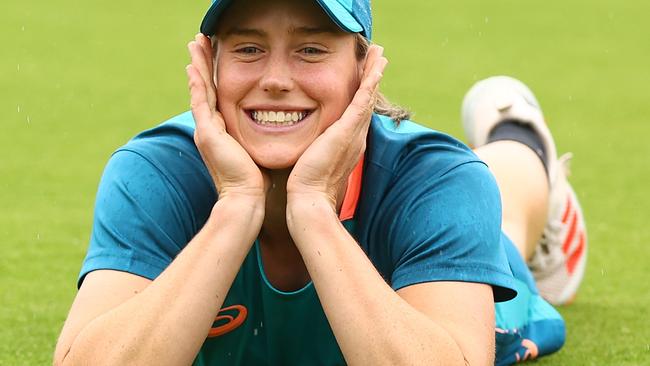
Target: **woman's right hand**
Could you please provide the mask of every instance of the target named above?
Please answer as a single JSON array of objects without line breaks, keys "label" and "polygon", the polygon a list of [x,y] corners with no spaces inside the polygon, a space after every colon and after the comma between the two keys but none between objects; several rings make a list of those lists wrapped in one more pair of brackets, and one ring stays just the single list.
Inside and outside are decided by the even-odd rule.
[{"label": "woman's right hand", "polygon": [[191,98],[191,109],[196,125],[194,141],[215,184],[220,200],[230,195],[247,197],[264,200],[269,181],[242,146],[231,136],[227,132],[223,117],[217,109],[217,91],[213,76],[215,75],[212,53],[212,48],[209,38],[199,33],[188,45],[192,63],[186,67]]}]

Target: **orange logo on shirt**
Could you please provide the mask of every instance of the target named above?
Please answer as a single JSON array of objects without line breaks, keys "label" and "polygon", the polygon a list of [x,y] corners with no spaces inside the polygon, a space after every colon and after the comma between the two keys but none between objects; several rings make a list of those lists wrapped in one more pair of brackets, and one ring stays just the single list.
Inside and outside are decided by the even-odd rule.
[{"label": "orange logo on shirt", "polygon": [[222,323],[211,328],[207,338],[211,338],[220,336],[230,332],[239,327],[247,319],[247,308],[242,305],[233,305],[221,309],[214,321],[214,323]]}]

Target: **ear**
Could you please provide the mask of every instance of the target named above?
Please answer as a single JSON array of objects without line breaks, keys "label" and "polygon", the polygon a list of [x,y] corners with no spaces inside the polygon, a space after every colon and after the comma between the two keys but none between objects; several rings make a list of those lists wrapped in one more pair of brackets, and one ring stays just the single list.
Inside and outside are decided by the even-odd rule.
[{"label": "ear", "polygon": [[366,55],[364,58],[357,61],[357,68],[356,79],[359,84],[363,78],[366,61],[368,56]]},{"label": "ear", "polygon": [[211,42],[213,57],[212,56],[213,74],[213,80],[214,84],[218,91],[218,71],[219,69],[218,64],[220,53],[219,41],[218,40],[214,34],[213,36],[209,37]]}]

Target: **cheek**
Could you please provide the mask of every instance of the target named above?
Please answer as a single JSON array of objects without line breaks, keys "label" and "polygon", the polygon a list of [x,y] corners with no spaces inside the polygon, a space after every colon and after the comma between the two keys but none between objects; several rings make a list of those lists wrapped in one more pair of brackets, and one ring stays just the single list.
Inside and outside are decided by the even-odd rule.
[{"label": "cheek", "polygon": [[234,65],[224,65],[224,63],[219,63],[217,70],[217,96],[220,106],[222,102],[229,101],[231,102],[243,93],[250,81],[250,77],[246,76],[251,74],[246,72]]},{"label": "cheek", "polygon": [[301,80],[301,89],[324,108],[323,113],[337,120],[350,103],[359,85],[359,79],[355,70],[348,67],[321,67],[308,65],[294,71],[297,80]]},{"label": "cheek", "polygon": [[219,63],[217,70],[217,105],[218,109],[223,115],[226,125],[228,131],[233,132],[237,129],[238,111],[238,106],[246,94],[250,89],[254,81],[251,77],[250,71],[242,70],[238,65],[225,65],[225,63]]}]

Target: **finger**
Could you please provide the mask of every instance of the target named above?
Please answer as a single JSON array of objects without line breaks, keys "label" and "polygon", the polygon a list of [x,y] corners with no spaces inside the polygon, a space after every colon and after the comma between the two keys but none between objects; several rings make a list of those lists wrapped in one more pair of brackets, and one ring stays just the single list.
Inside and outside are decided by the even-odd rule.
[{"label": "finger", "polygon": [[209,77],[208,90],[208,100],[210,104],[215,106],[216,110],[217,95],[216,97],[216,71],[214,67],[214,57],[213,53],[212,44],[210,38],[206,36],[199,32],[195,37],[202,49],[207,66],[207,76]]},{"label": "finger", "polygon": [[376,95],[379,83],[383,76],[383,71],[388,63],[387,59],[381,56],[381,49],[373,51],[368,57],[367,67],[364,71],[364,75],[359,88],[355,94],[350,104],[341,117],[341,121],[351,124],[350,128],[355,128],[356,132],[362,132],[367,129],[376,99]]},{"label": "finger", "polygon": [[365,79],[371,78],[376,75],[377,72],[382,73],[387,63],[387,59],[383,55],[384,50],[383,47],[376,45],[372,45],[369,49],[368,55],[364,67],[364,74],[362,80],[362,84]]},{"label": "finger", "polygon": [[214,70],[213,65],[213,56],[214,58],[212,46],[211,39],[199,32],[195,37],[195,38],[199,43],[204,53],[205,58],[207,62],[209,70],[212,72]]},{"label": "finger", "polygon": [[191,63],[196,69],[204,80],[205,86],[209,85],[209,81],[210,79],[209,74],[209,70],[207,62],[202,48],[198,41],[195,40],[188,43],[188,48],[191,58]]},{"label": "finger", "polygon": [[[205,130],[212,130],[217,126],[222,129],[225,128],[221,120],[217,117],[208,103],[208,100],[204,81],[200,74],[194,65],[188,65],[186,69],[188,77],[188,85],[190,90],[191,98],[190,104],[192,113],[196,124],[196,130],[199,135],[204,136],[210,136],[210,133]],[[214,123],[215,119],[218,123]]]},{"label": "finger", "polygon": [[383,57],[383,52],[384,50],[382,46],[372,44],[374,45],[369,46],[364,65],[362,80],[366,78],[372,70],[374,65],[376,64],[377,60]]},{"label": "finger", "polygon": [[198,41],[191,41],[187,46],[191,56],[192,64],[197,70],[204,81],[206,88],[208,103],[216,109],[216,91],[212,80],[212,71],[209,66],[202,47]]},{"label": "finger", "polygon": [[203,51],[208,68],[210,79],[216,90],[216,86],[217,88],[216,81],[216,72],[214,62],[214,56],[215,56],[213,51],[211,39],[199,32],[195,37],[195,38],[199,43]]}]

